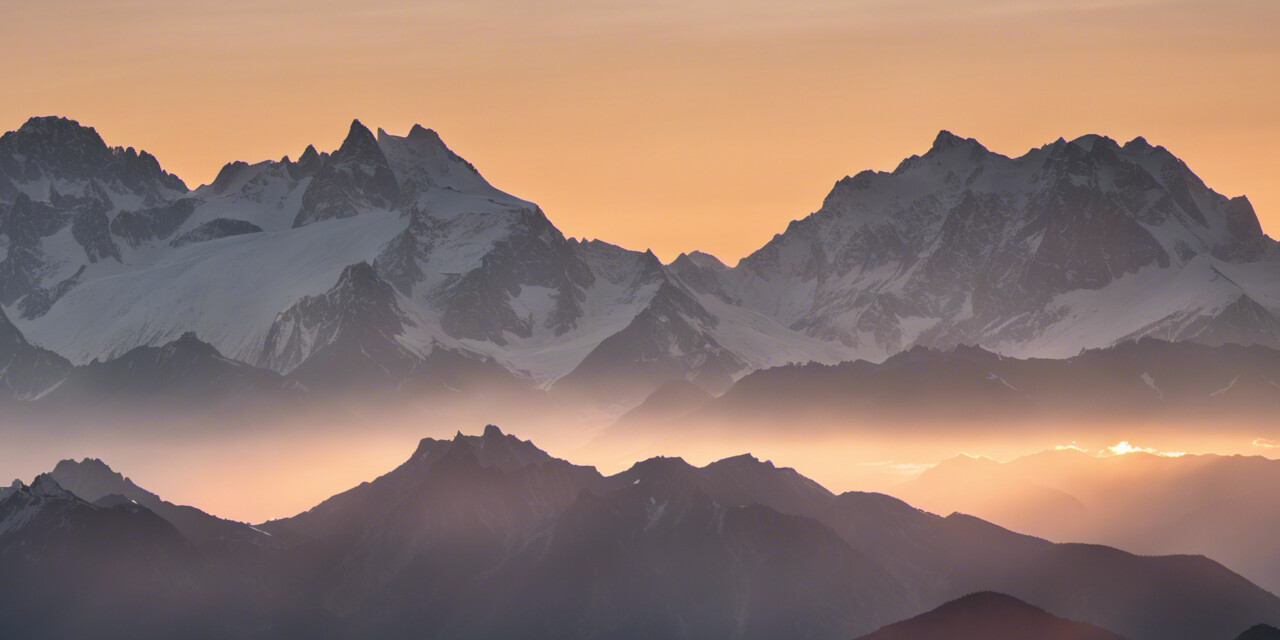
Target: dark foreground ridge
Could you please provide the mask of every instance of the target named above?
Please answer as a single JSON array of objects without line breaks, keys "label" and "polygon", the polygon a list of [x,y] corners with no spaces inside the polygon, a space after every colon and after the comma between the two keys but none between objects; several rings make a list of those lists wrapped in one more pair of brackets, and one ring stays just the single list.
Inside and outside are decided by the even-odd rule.
[{"label": "dark foreground ridge", "polygon": [[0,491],[0,619],[24,638],[421,638],[781,638],[848,640],[923,614],[904,628],[955,623],[957,629],[1065,629],[1118,634],[1130,640],[1230,639],[1256,623],[1280,624],[1280,599],[1206,558],[1194,556],[1138,556],[1096,545],[1056,544],[1012,532],[965,515],[935,516],[884,495],[852,492],[836,495],[794,471],[744,454],[698,468],[678,458],[651,458],[611,477],[555,457],[491,425],[481,435],[423,440],[406,463],[295,516],[254,526],[223,520],[152,494],[97,460],[64,461],[51,473]]},{"label": "dark foreground ridge", "polygon": [[1120,636],[1095,626],[1063,619],[1007,595],[990,592],[981,592],[962,597],[921,615],[886,627],[864,637],[860,640],[934,640],[940,638],[951,640],[1122,640]]},{"label": "dark foreground ridge", "polygon": [[1250,628],[1240,635],[1236,640],[1280,640],[1280,629],[1269,625],[1260,624]]}]

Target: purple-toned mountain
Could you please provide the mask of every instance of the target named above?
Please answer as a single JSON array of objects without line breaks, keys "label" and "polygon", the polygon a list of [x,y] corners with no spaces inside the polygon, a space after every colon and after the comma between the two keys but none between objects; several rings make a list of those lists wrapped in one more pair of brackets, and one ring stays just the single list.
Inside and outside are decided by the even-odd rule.
[{"label": "purple-toned mountain", "polygon": [[0,494],[0,612],[6,636],[39,639],[87,637],[112,638],[167,638],[175,634],[195,638],[227,637],[235,625],[219,619],[205,603],[209,594],[200,557],[173,525],[148,509],[124,499],[92,504],[61,487],[49,474],[41,474],[28,485],[18,482]]},{"label": "purple-toned mountain", "polygon": [[[742,428],[796,421],[840,426],[839,416],[874,419],[888,425],[939,420],[957,425],[1052,423],[1074,424],[1082,431],[1101,421],[1157,421],[1169,427],[1192,427],[1212,422],[1221,426],[1251,424],[1264,436],[1272,435],[1259,421],[1280,409],[1280,350],[1258,346],[1218,345],[1143,339],[1060,359],[1006,357],[978,347],[959,347],[946,351],[917,346],[877,364],[861,360],[832,366],[814,364],[779,367],[748,374],[719,398],[689,406],[687,413],[652,411],[662,422],[691,428],[701,423],[741,424]],[[638,410],[630,428],[639,431],[655,425]]]},{"label": "purple-toned mountain", "polygon": [[931,640],[942,638],[953,640],[988,640],[996,638],[1003,640],[1123,640],[1120,636],[1095,626],[1063,619],[1011,597],[999,593],[983,592],[962,597],[911,619],[890,625],[862,638],[861,640]]},{"label": "purple-toned mountain", "polygon": [[[1193,556],[1137,556],[1104,546],[1050,543],[959,514],[941,518],[880,493],[833,494],[797,472],[744,454],[697,468],[678,458],[651,458],[611,477],[557,458],[491,425],[482,434],[423,440],[405,464],[291,517],[251,527],[163,501],[97,460],[65,461],[27,486],[19,481],[0,494],[0,612],[27,637],[75,637],[58,625],[95,625],[94,637],[172,637],[333,638],[398,637],[479,638],[805,638],[831,640],[856,637],[975,592],[1001,591],[1057,616],[1089,622],[1137,640],[1187,640],[1233,636],[1251,625],[1280,623],[1280,600],[1209,559]],[[1028,607],[999,608],[1002,621],[1017,625]]]},{"label": "purple-toned mountain", "polygon": [[1100,625],[1135,639],[1225,637],[1253,624],[1280,618],[1280,600],[1208,559],[1188,556],[1143,557],[1100,546],[1057,544],[1015,533],[965,515],[939,517],[881,494],[834,494],[796,472],[744,454],[697,468],[678,458],[649,458],[612,477],[555,458],[491,425],[482,435],[423,441],[407,462],[383,476],[338,495],[297,516],[260,525],[264,531],[311,537],[327,552],[328,571],[312,597],[337,620],[335,628],[397,637],[427,631],[443,637],[633,637],[850,638],[920,613],[968,593],[991,590],[1007,593],[1059,615]]}]

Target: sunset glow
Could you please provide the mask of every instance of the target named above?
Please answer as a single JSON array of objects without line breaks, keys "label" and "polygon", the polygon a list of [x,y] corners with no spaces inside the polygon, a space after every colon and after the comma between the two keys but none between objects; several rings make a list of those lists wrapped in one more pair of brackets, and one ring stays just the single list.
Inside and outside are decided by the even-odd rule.
[{"label": "sunset glow", "polygon": [[664,260],[697,248],[732,263],[813,210],[836,180],[865,169],[891,170],[907,155],[924,152],[939,129],[977,139],[993,151],[1016,156],[1061,137],[1098,133],[1123,142],[1138,136],[1169,148],[1225,196],[1249,195],[1266,231],[1280,230],[1280,155],[1280,38],[1274,38],[1280,3],[1251,0],[1112,0],[1029,2],[1018,0],[798,2],[666,1],[636,5],[607,2],[323,2],[193,2],[61,0],[7,4],[1,72],[9,87],[0,107],[0,130],[13,130],[31,115],[65,115],[97,128],[109,144],[137,145],[193,186],[211,181],[225,161],[296,158],[307,144],[336,149],[353,117],[400,135],[416,122],[433,129],[496,185],[539,204],[566,234],[654,250]]},{"label": "sunset glow", "polygon": [[1163,457],[1180,457],[1186,455],[1186,452],[1167,452],[1159,451],[1153,448],[1148,448],[1138,447],[1129,443],[1128,441],[1122,441],[1114,445],[1107,447],[1099,453],[1100,456],[1115,455],[1122,455],[1134,453],[1147,453]]}]

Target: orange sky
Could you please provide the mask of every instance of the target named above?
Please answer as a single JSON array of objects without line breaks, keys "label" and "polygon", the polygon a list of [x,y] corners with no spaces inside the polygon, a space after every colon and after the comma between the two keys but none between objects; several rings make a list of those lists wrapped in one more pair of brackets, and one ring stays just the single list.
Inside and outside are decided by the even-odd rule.
[{"label": "orange sky", "polygon": [[354,0],[114,0],[0,1],[0,131],[16,128],[30,115],[62,114],[98,128],[108,143],[145,148],[192,186],[210,181],[224,162],[296,156],[308,142],[326,150],[338,146],[351,117],[402,134],[415,122],[433,128],[497,186],[538,203],[565,233],[654,250],[665,259],[698,247],[733,262],[814,209],[837,179],[865,168],[890,169],[904,156],[925,151],[939,128],[980,140],[991,149],[1013,155],[1062,137],[1098,132],[1124,141],[1140,134],[1180,155],[1210,186],[1229,196],[1248,194],[1269,233],[1280,234],[1280,11],[1277,0],[1172,1],[1168,0],[865,0],[792,2],[707,0],[593,1],[358,2]]}]

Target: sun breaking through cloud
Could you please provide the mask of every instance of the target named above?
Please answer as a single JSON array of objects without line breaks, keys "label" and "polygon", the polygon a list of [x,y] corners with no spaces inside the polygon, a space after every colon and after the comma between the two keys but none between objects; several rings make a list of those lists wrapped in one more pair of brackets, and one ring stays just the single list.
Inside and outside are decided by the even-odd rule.
[{"label": "sun breaking through cloud", "polygon": [[1134,453],[1146,453],[1164,457],[1180,457],[1186,455],[1186,451],[1174,452],[1165,452],[1150,448],[1139,447],[1123,440],[1117,444],[1107,447],[1099,452],[1099,457],[1107,457],[1123,455]]}]

